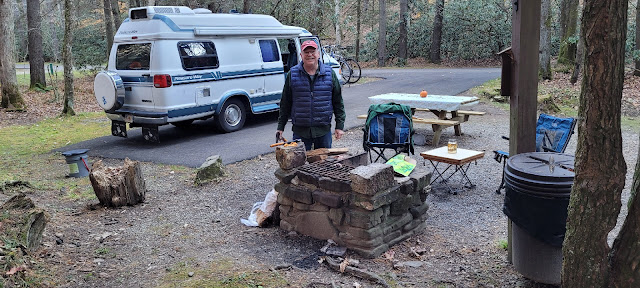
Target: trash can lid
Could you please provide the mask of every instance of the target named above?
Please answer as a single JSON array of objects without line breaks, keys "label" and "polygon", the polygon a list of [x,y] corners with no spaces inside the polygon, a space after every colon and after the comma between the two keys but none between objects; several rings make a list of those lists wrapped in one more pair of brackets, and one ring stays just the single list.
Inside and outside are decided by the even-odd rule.
[{"label": "trash can lid", "polygon": [[554,182],[562,182],[567,181],[572,182],[575,175],[574,166],[575,157],[569,154],[553,152],[531,152],[529,153],[523,153],[511,156],[508,161],[507,166],[508,171],[514,174],[528,179],[539,180],[544,180]]},{"label": "trash can lid", "polygon": [[88,149],[77,149],[73,150],[62,152],[62,155],[65,156],[71,156],[84,154],[88,152],[90,150]]}]

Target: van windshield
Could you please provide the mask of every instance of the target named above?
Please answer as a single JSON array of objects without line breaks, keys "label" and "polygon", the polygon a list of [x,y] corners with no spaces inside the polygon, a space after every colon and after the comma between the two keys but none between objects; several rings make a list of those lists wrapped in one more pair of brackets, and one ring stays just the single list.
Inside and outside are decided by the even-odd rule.
[{"label": "van windshield", "polygon": [[124,44],[118,45],[116,55],[116,70],[149,70],[151,43],[140,43],[138,44]]}]

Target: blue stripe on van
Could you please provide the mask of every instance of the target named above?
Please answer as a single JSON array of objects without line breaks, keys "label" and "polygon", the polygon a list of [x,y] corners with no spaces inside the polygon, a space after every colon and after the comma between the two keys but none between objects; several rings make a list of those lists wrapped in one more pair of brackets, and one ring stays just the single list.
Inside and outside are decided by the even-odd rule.
[{"label": "blue stripe on van", "polygon": [[171,118],[184,116],[202,113],[214,111],[216,110],[217,104],[210,104],[212,105],[207,105],[192,107],[174,110],[169,110],[168,113],[168,117]]},{"label": "blue stripe on van", "polygon": [[[206,73],[172,76],[172,81],[173,85],[176,85],[192,83],[213,81],[220,80],[225,80],[248,77],[253,77],[280,74],[284,74],[283,68],[276,67],[278,68],[261,69],[247,70],[242,71],[226,72],[215,71]],[[123,82],[138,82],[142,83],[147,82],[153,82],[153,77],[131,77],[121,76]]]},{"label": "blue stripe on van", "polygon": [[153,82],[153,78],[151,77],[131,77],[121,76],[121,78],[123,81],[124,82],[138,82],[142,83],[147,82]]},{"label": "blue stripe on van", "polygon": [[171,19],[164,15],[156,14],[155,13],[152,19],[160,20],[164,22],[169,28],[175,32],[193,32],[194,30],[194,28],[188,29],[180,29],[179,26],[174,23]]}]

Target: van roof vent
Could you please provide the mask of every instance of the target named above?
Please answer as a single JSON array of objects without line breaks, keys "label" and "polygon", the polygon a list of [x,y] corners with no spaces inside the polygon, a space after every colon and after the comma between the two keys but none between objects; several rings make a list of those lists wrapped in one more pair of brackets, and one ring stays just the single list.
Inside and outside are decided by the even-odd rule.
[{"label": "van roof vent", "polygon": [[197,8],[192,11],[196,14],[212,14],[212,11],[208,9],[204,8]]}]

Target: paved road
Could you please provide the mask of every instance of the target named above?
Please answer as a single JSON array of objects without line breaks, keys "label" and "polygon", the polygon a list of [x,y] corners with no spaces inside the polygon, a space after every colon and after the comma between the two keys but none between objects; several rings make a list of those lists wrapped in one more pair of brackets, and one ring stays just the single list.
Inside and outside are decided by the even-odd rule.
[{"label": "paved road", "polygon": [[[135,160],[192,167],[199,167],[210,156],[219,154],[225,164],[241,161],[275,151],[268,146],[275,141],[277,113],[269,113],[249,118],[243,129],[233,133],[223,134],[215,131],[212,120],[194,122],[191,128],[182,129],[167,125],[160,128],[160,144],[147,143],[141,136],[140,127],[129,131],[129,138],[106,136],[86,141],[58,149],[60,151],[84,148],[90,149],[89,156],[122,159],[126,157]],[[500,76],[500,70],[496,68],[465,68],[461,69],[371,69],[362,71],[363,77],[380,77],[382,80],[359,85],[343,86],[343,96],[347,113],[345,130],[364,124],[362,120],[355,117],[366,113],[370,104],[367,97],[378,94],[394,92],[403,93],[418,93],[425,88],[429,94],[457,95],[473,87]],[[285,137],[291,139],[290,123],[286,128]]]}]

